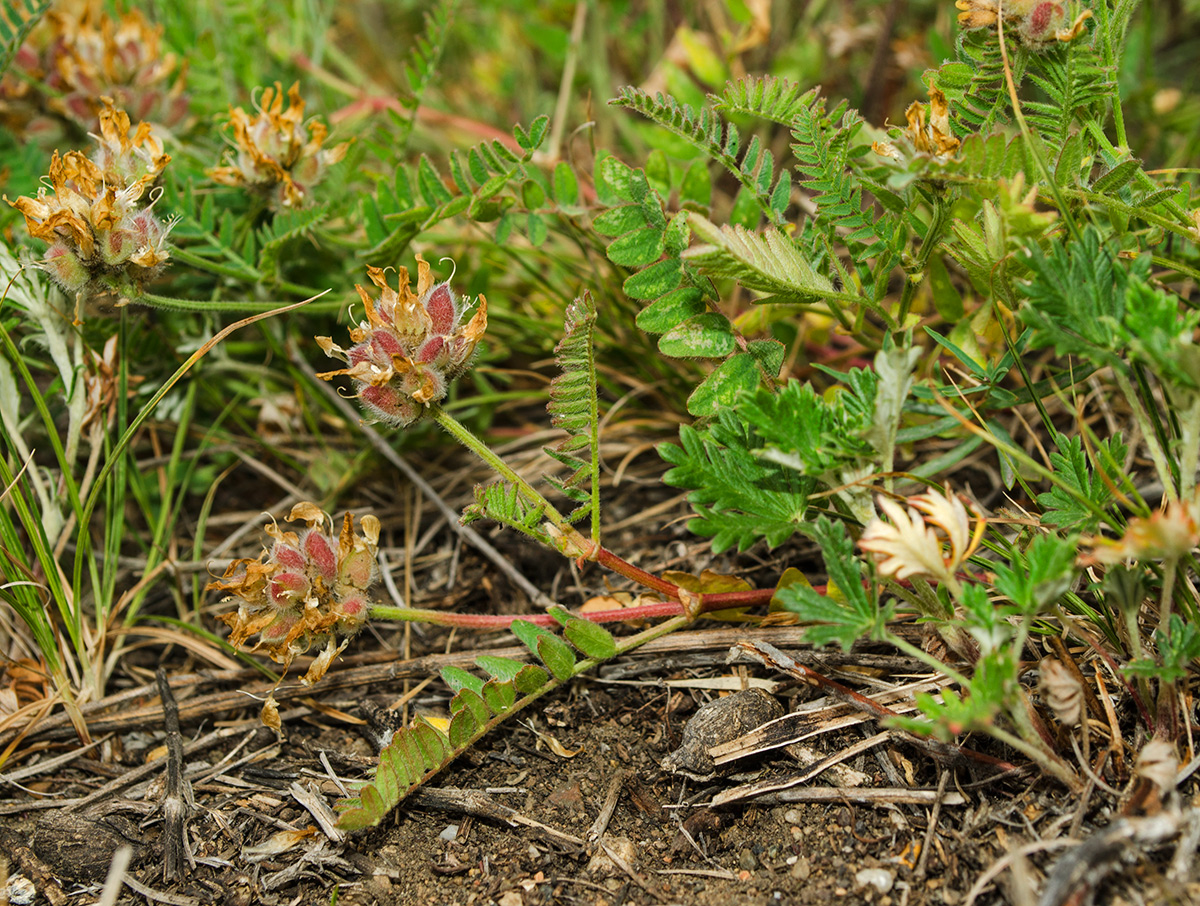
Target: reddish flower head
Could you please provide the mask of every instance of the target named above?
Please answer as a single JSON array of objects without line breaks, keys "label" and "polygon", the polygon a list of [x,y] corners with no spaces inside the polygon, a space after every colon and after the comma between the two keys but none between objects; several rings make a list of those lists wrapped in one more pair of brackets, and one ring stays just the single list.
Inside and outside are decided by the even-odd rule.
[{"label": "reddish flower head", "polygon": [[231,592],[229,602],[239,598],[237,611],[218,616],[231,627],[230,644],[243,645],[253,634],[260,637],[253,650],[263,649],[277,662],[289,665],[294,657],[320,645],[322,650],[302,681],[309,684],[321,678],[336,655],[363,626],[371,603],[366,592],[377,576],[376,558],[380,529],[379,519],[369,514],[361,519],[362,535],[355,534],[352,514],[345,515],[340,535],[333,537],[331,518],[311,502],[301,502],[292,509],[287,521],[303,520],[309,527],[303,532],[282,531],[275,523],[264,527],[275,543],[257,559],[238,559],[229,566],[223,578],[208,584],[208,588]]},{"label": "reddish flower head", "polygon": [[367,318],[349,331],[355,345],[345,350],[327,337],[315,338],[326,354],[343,359],[349,367],[318,375],[325,380],[344,374],[355,380],[356,395],[365,407],[382,421],[408,426],[424,413],[425,407],[444,399],[450,381],[467,368],[487,324],[487,300],[480,294],[478,310],[466,324],[462,323],[468,306],[452,292],[448,282],[433,285],[429,264],[418,255],[418,281],[416,295],[410,290],[407,268],[399,268],[399,291],[388,287],[384,270],[368,266],[369,279],[383,291],[376,302],[361,285],[357,286]]}]

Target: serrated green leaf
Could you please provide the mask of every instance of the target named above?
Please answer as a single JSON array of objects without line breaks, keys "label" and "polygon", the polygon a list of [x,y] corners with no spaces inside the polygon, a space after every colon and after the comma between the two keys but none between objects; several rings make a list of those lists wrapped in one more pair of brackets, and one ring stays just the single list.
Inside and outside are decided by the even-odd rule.
[{"label": "serrated green leaf", "polygon": [[847,535],[844,524],[823,516],[802,530],[815,540],[820,547],[831,587],[839,591],[840,599],[818,594],[811,586],[794,584],[778,591],[776,596],[784,608],[798,614],[800,620],[816,624],[806,629],[805,637],[815,645],[836,641],[846,651],[858,640],[880,638],[891,615],[889,610],[880,607],[863,586],[862,565],[854,550],[854,543]]}]

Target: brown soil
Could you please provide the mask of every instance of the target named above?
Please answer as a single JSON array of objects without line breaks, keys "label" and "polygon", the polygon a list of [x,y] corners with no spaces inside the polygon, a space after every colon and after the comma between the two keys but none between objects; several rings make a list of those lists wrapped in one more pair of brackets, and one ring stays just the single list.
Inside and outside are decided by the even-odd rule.
[{"label": "brown soil", "polygon": [[[254,671],[205,670],[160,646],[130,651],[108,699],[87,714],[98,748],[83,751],[62,714],[50,715],[14,747],[0,801],[0,855],[53,906],[96,903],[115,850],[132,845],[131,879],[115,902],[287,906],[324,903],[385,906],[583,904],[590,906],[863,903],[902,906],[945,904],[985,903],[1034,903],[1064,852],[1084,854],[1064,895],[1046,903],[1097,903],[1200,902],[1190,857],[1200,823],[1175,801],[1090,790],[1085,804],[1029,769],[1002,776],[970,759],[943,763],[894,734],[794,790],[824,789],[825,801],[787,801],[767,796],[715,810],[706,807],[714,795],[751,780],[786,779],[880,731],[873,721],[817,733],[802,743],[809,752],[780,747],[701,780],[663,770],[660,762],[681,743],[687,721],[705,703],[728,693],[705,688],[707,681],[786,680],[765,667],[725,664],[727,650],[739,638],[770,639],[783,650],[798,652],[798,630],[707,622],[676,643],[618,660],[508,721],[432,782],[440,789],[475,792],[471,807],[421,793],[372,830],[333,841],[295,796],[310,791],[328,808],[339,795],[338,781],[368,777],[375,752],[361,731],[364,702],[444,714],[450,695],[436,676],[450,650],[467,666],[482,649],[514,643],[506,633],[477,637],[424,628],[409,639],[415,663],[399,658],[400,632],[381,635],[375,653],[369,634],[311,690],[290,680],[278,689],[284,738],[262,728],[253,699],[271,689]],[[164,880],[163,810],[165,760],[149,760],[164,743],[163,713],[151,673],[164,657],[179,705],[186,772],[195,793],[186,828],[191,861],[179,879]],[[419,587],[444,589],[448,566],[458,569],[454,590],[433,600],[459,610],[510,612],[527,607],[469,551],[454,562],[449,540],[419,576]],[[645,552],[638,562],[649,568],[732,569],[732,560],[716,561],[678,523],[650,537],[632,519],[614,549]],[[864,648],[848,654],[822,652],[808,663],[867,694],[910,679],[899,666],[884,669],[889,652]],[[507,535],[496,541],[570,604],[604,590],[594,567],[580,576]],[[800,542],[770,558],[743,555],[736,570],[760,585],[775,580],[784,566],[812,560],[812,549]],[[809,686],[781,683],[775,697],[791,711],[818,695]],[[1135,823],[1166,814],[1175,824],[1156,838],[1145,824],[1120,824],[1123,809]],[[961,741],[999,758],[1020,760],[984,739]],[[1118,785],[1130,776],[1128,754],[1118,772],[1109,758],[1105,778]],[[1106,846],[1075,846],[1098,841],[1106,826],[1125,835]],[[869,801],[869,790],[893,789],[900,802]],[[650,506],[643,488],[629,511]],[[926,801],[905,801],[918,790]]]}]

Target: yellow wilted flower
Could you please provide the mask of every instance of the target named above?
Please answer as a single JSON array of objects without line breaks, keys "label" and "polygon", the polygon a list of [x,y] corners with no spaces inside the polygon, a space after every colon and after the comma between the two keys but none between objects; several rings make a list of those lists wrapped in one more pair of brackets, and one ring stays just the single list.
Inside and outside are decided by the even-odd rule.
[{"label": "yellow wilted flower", "polygon": [[143,204],[142,200],[170,160],[148,124],[142,122],[130,136],[130,118],[106,98],[100,121],[98,148],[91,158],[78,150],[52,156],[48,177],[50,192],[42,185],[35,197],[23,196],[10,203],[23,214],[30,235],[51,245],[40,265],[69,293],[100,289],[123,293],[139,288],[168,261],[167,239],[171,225],[162,223],[153,212],[154,202]]},{"label": "yellow wilted flower", "polygon": [[115,18],[109,15],[98,0],[59,0],[13,56],[12,70],[0,80],[0,122],[17,133],[44,131],[53,124],[46,114],[61,116],[92,131],[101,112],[101,98],[111,97],[117,106],[130,112],[133,117],[169,128],[181,122],[187,114],[188,100],[184,92],[184,71],[173,54],[162,52],[162,26],[153,26],[135,9]]},{"label": "yellow wilted flower", "polygon": [[233,152],[231,164],[207,170],[209,177],[222,185],[239,186],[267,195],[273,208],[301,207],[307,201],[312,187],[321,180],[327,167],[340,161],[349,147],[348,141],[328,149],[321,148],[328,134],[327,126],[318,121],[303,122],[305,103],[299,93],[299,83],[293,84],[287,93],[288,107],[284,109],[281,83],[274,86],[263,89],[261,105],[255,105],[259,115],[252,117],[241,107],[231,108],[229,121],[233,131]]}]

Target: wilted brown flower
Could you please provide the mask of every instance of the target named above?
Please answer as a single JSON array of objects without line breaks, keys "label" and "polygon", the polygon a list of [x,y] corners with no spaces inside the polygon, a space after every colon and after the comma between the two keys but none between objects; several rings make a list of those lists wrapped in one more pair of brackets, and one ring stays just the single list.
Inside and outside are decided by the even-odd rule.
[{"label": "wilted brown flower", "polygon": [[238,610],[217,617],[231,627],[230,643],[238,647],[257,634],[260,638],[251,651],[264,650],[275,661],[289,666],[295,657],[317,646],[323,646],[302,681],[311,684],[322,677],[335,657],[364,624],[372,602],[366,594],[377,576],[376,556],[381,525],[376,517],[368,514],[361,519],[362,536],[354,531],[352,514],[346,513],[339,536],[332,536],[332,519],[310,501],[296,504],[286,521],[304,521],[309,527],[303,532],[284,531],[272,522],[264,528],[275,544],[256,559],[239,559],[230,564],[222,579],[211,582],[206,588],[230,592],[229,601],[238,600]]},{"label": "wilted brown flower", "polygon": [[1132,518],[1127,524],[1125,533],[1120,539],[1094,538],[1092,551],[1081,558],[1083,564],[1115,564],[1130,559],[1179,558],[1200,546],[1200,492],[1192,502],[1173,500],[1163,509],[1147,517]]},{"label": "wilted brown flower", "polygon": [[1057,42],[1070,42],[1085,31],[1085,22],[1093,16],[1091,10],[1085,10],[1071,22],[1066,6],[1054,0],[956,0],[955,7],[961,11],[958,16],[959,25],[969,30],[996,26],[1002,5],[1006,30],[1011,28],[1023,44],[1033,49],[1043,49]]},{"label": "wilted brown flower", "polygon": [[366,320],[349,330],[355,345],[347,351],[327,337],[315,338],[326,354],[346,361],[350,367],[317,375],[327,380],[343,374],[355,380],[356,394],[365,407],[380,419],[406,427],[423,414],[426,406],[444,399],[450,380],[466,369],[487,326],[487,300],[480,294],[478,310],[467,324],[461,324],[467,305],[455,296],[447,281],[434,286],[429,264],[418,254],[418,279],[416,295],[410,289],[407,268],[399,268],[399,292],[388,287],[384,270],[368,266],[369,278],[383,291],[377,303],[361,285],[356,286],[365,308]]},{"label": "wilted brown flower", "polygon": [[328,149],[321,149],[329,130],[319,121],[303,122],[304,103],[296,82],[288,91],[288,107],[284,110],[281,84],[263,90],[261,105],[255,105],[259,115],[252,117],[240,107],[230,109],[230,121],[234,135],[234,156],[230,165],[209,169],[207,174],[219,184],[242,187],[267,195],[273,207],[299,207],[308,201],[311,188],[320,181],[327,167],[340,161],[349,147],[348,141]]},{"label": "wilted brown flower", "polygon": [[1074,727],[1080,723],[1083,713],[1083,691],[1080,683],[1073,673],[1056,658],[1048,657],[1039,662],[1041,676],[1040,689],[1048,704],[1058,720],[1066,727]]},{"label": "wilted brown flower", "polygon": [[162,28],[150,25],[139,11],[130,11],[115,19],[105,12],[99,0],[59,0],[13,57],[12,70],[0,83],[0,122],[16,132],[45,131],[51,124],[48,115],[62,117],[92,131],[102,108],[100,99],[107,96],[137,119],[170,128],[179,124],[187,114],[188,100],[184,93],[184,67],[180,67],[174,55],[162,52]]},{"label": "wilted brown flower", "polygon": [[[906,110],[907,127],[900,137],[906,141],[916,153],[928,155],[940,160],[951,158],[957,153],[961,143],[952,133],[949,123],[949,106],[945,94],[932,86],[929,90],[930,101],[927,113],[925,104],[915,100]],[[872,142],[872,149],[878,154],[897,160],[902,160],[903,156],[891,142]]]},{"label": "wilted brown flower", "polygon": [[54,152],[49,169],[50,194],[42,185],[36,197],[23,196],[10,203],[24,215],[29,234],[50,244],[41,265],[68,293],[100,288],[126,294],[157,272],[169,257],[166,246],[170,225],[164,225],[153,212],[154,202],[144,206],[141,201],[170,159],[147,123],[140,124],[131,137],[129,117],[106,99],[100,126],[99,147],[92,159],[80,151]]}]

